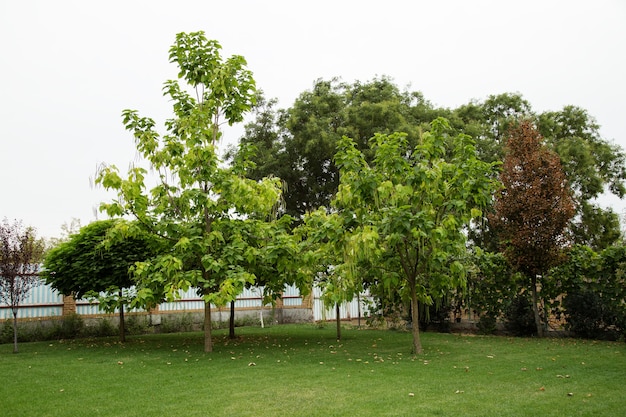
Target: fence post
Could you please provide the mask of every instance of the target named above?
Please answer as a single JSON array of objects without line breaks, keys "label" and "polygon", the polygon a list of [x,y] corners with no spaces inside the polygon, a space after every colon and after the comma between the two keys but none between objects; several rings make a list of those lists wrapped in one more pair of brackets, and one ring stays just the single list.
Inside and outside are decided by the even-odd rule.
[{"label": "fence post", "polygon": [[63,302],[62,315],[65,316],[76,314],[76,300],[74,296],[74,292],[69,295],[63,295]]},{"label": "fence post", "polygon": [[303,297],[302,298],[302,308],[311,309],[313,309],[313,289],[307,296]]}]

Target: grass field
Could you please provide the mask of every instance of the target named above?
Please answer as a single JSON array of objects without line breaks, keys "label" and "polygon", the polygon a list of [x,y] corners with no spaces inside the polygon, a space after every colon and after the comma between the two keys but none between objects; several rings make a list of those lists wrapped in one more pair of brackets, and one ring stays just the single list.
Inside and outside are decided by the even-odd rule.
[{"label": "grass field", "polygon": [[238,339],[230,342],[223,331],[216,331],[215,352],[204,354],[202,334],[193,333],[132,336],[123,346],[114,339],[92,339],[20,344],[20,354],[12,354],[12,345],[0,345],[0,414],[5,417],[32,416],[387,416],[626,416],[626,344],[565,339],[534,339],[428,333],[423,334],[424,355],[415,357],[410,354],[411,336],[409,332],[344,329],[342,341],[336,342],[333,325],[321,329],[313,325],[281,325],[263,329],[254,327],[237,328]]}]

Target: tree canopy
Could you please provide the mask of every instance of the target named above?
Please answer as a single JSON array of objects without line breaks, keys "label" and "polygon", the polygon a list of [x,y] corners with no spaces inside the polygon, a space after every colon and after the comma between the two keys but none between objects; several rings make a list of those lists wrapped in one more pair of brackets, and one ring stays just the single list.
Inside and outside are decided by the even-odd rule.
[{"label": "tree canopy", "polygon": [[[205,302],[205,351],[212,351],[211,322],[211,304],[223,305],[235,299],[245,286],[255,281],[254,272],[247,266],[259,256],[260,246],[266,243],[270,234],[271,222],[280,206],[282,185],[278,178],[248,179],[246,175],[249,165],[243,148],[230,167],[221,163],[216,148],[221,134],[219,125],[239,123],[255,101],[255,83],[243,57],[235,55],[225,60],[220,55],[221,45],[216,41],[207,39],[203,32],[178,34],[170,52],[170,61],[179,67],[179,78],[188,84],[182,87],[178,80],[166,81],[163,93],[172,101],[174,117],[165,122],[166,134],[160,135],[155,128],[155,121],[126,109],[123,114],[125,128],[133,133],[138,151],[158,175],[158,184],[148,191],[145,182],[147,169],[132,166],[126,178],[122,178],[114,166],[104,166],[97,177],[98,184],[117,192],[118,196],[113,202],[102,204],[101,209],[113,216],[132,215],[145,228],[169,243],[168,250],[136,266],[135,272],[142,286],[138,297],[155,300],[161,296],[175,297],[180,291],[194,286]],[[126,232],[134,233],[132,228]]]},{"label": "tree canopy", "polygon": [[120,311],[120,340],[125,341],[124,306],[129,304],[135,295],[127,291],[136,284],[131,271],[136,262],[144,262],[158,253],[158,242],[150,234],[137,232],[132,236],[118,238],[109,234],[116,226],[125,227],[120,220],[111,219],[92,222],[77,233],[70,235],[69,239],[50,250],[44,259],[42,275],[48,284],[63,294],[78,297],[91,296],[99,298],[99,307],[107,312]]},{"label": "tree canopy", "polygon": [[0,225],[0,301],[10,307],[14,318],[13,327],[13,352],[18,353],[17,324],[17,317],[19,305],[26,297],[31,289],[41,283],[38,276],[39,266],[45,247],[43,240],[36,238],[36,230],[31,227],[24,227],[21,222],[16,220],[12,224],[5,217]]},{"label": "tree canopy", "polygon": [[420,93],[401,91],[389,77],[380,77],[367,82],[344,83],[337,79],[315,81],[312,90],[301,93],[289,109],[275,109],[275,101],[260,100],[261,106],[255,108],[255,120],[248,124],[242,143],[255,145],[260,151],[252,158],[257,167],[249,172],[254,179],[274,174],[284,180],[287,186],[285,193],[286,212],[298,219],[308,211],[312,211],[322,206],[328,207],[339,185],[338,169],[333,159],[340,139],[345,135],[354,139],[358,149],[364,152],[368,161],[372,156],[368,142],[376,133],[389,134],[398,131],[406,132],[409,142],[415,144],[421,127],[429,124],[438,114]]},{"label": "tree canopy", "polygon": [[[313,88],[302,93],[289,108],[277,109],[275,101],[261,100],[262,106],[254,110],[255,118],[248,126],[241,142],[254,145],[260,150],[252,159],[258,166],[249,172],[252,178],[274,175],[283,179],[287,186],[285,197],[287,213],[297,218],[321,206],[328,207],[338,187],[338,170],[332,157],[343,134],[353,138],[369,162],[372,156],[367,140],[376,133],[389,134],[396,131],[406,132],[409,143],[414,144],[420,132],[430,130],[429,123],[437,117],[446,117],[455,132],[466,134],[474,138],[479,159],[488,162],[503,161],[509,128],[521,117],[533,120],[549,148],[557,153],[574,194],[577,212],[570,225],[575,242],[600,249],[618,241],[621,236],[618,216],[610,209],[600,207],[596,199],[606,191],[621,198],[625,195],[626,155],[621,148],[599,134],[600,126],[586,110],[570,105],[556,111],[535,112],[531,103],[518,93],[494,94],[483,100],[473,100],[454,109],[439,108],[428,101],[419,91],[400,90],[389,77],[380,77],[367,82],[344,83],[336,79],[315,81]],[[475,243],[489,250],[498,250],[497,236],[491,235],[487,216],[471,230],[470,236]]]},{"label": "tree canopy", "polygon": [[414,353],[422,353],[422,348],[419,336],[419,303],[431,304],[434,298],[464,282],[464,268],[458,257],[466,251],[464,230],[472,218],[478,217],[489,201],[496,187],[492,173],[496,165],[478,161],[472,140],[467,135],[450,135],[448,121],[440,118],[432,122],[431,131],[423,134],[415,147],[409,145],[406,133],[377,134],[370,141],[373,158],[370,164],[354,141],[346,137],[341,140],[335,160],[340,169],[340,186],[332,205],[341,220],[342,228],[349,237],[344,245],[342,262],[345,276],[357,280],[358,262],[367,262],[370,267],[383,270],[380,276],[387,287],[401,292],[411,300],[411,310]]},{"label": "tree canopy", "polygon": [[539,315],[537,282],[549,269],[557,264],[561,258],[564,246],[571,241],[567,232],[568,225],[575,212],[575,208],[568,182],[562,169],[559,156],[544,145],[542,136],[529,120],[523,120],[516,126],[511,127],[502,172],[500,177],[503,187],[496,195],[494,207],[495,213],[490,217],[501,238],[505,255],[513,267],[524,274],[528,279],[533,299],[533,307],[538,335],[543,335],[543,326]]}]

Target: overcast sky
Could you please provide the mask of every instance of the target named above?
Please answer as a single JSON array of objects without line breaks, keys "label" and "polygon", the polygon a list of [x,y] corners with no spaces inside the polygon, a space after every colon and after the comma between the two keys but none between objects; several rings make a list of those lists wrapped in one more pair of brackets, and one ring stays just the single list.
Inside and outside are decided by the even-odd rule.
[{"label": "overcast sky", "polygon": [[[345,82],[366,81],[381,75],[391,76],[399,86],[422,92],[436,106],[453,107],[494,94],[519,91],[536,111],[557,110],[569,104],[585,108],[600,123],[602,136],[626,148],[626,2],[622,0],[566,1],[532,0],[516,1],[397,1],[287,0],[265,1],[222,0],[186,1],[67,1],[0,0],[1,83],[0,218],[19,219],[38,230],[40,236],[59,237],[62,225],[77,217],[84,225],[95,219],[94,208],[112,196],[89,185],[100,162],[115,164],[124,172],[136,154],[131,135],[122,128],[121,111],[130,107],[161,122],[170,115],[170,106],[161,93],[163,82],[176,77],[176,67],[168,62],[168,50],[178,32],[204,31],[223,45],[223,56],[244,55],[259,87],[286,108],[318,78],[341,77]],[[620,214],[626,205],[615,200],[608,200]],[[236,141],[239,131],[226,132],[226,141]]]}]

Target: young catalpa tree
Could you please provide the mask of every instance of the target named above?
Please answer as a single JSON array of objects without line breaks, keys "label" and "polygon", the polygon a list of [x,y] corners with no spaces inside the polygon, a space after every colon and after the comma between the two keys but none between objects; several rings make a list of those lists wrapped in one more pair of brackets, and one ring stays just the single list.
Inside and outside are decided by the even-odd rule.
[{"label": "young catalpa tree", "polygon": [[503,187],[496,195],[493,215],[489,218],[502,239],[504,252],[511,265],[525,276],[532,296],[532,305],[538,336],[543,336],[544,327],[539,311],[539,305],[543,303],[538,292],[538,284],[549,269],[559,263],[563,258],[562,250],[568,241],[567,227],[575,213],[575,207],[571,191],[562,168],[559,156],[547,148],[540,134],[530,121],[524,120],[510,130],[502,172],[500,177]]},{"label": "young catalpa tree", "polygon": [[[147,169],[133,166],[124,180],[113,165],[105,167],[98,174],[97,183],[118,193],[117,199],[100,207],[112,216],[133,216],[140,224],[169,243],[169,250],[136,266],[135,273],[142,287],[138,293],[139,299],[156,300],[163,296],[173,298],[181,291],[194,286],[205,302],[205,351],[212,351],[211,322],[211,303],[222,306],[235,299],[245,286],[255,281],[255,275],[246,265],[259,257],[260,246],[271,233],[269,220],[273,217],[280,202],[282,184],[278,178],[267,178],[256,181],[245,178],[248,163],[245,156],[236,159],[230,167],[222,166],[216,148],[221,135],[220,126],[224,123],[233,124],[242,121],[244,114],[252,107],[255,94],[255,83],[243,57],[234,55],[225,60],[220,56],[221,45],[216,41],[207,39],[203,32],[177,34],[175,43],[170,49],[170,61],[179,66],[179,77],[188,84],[182,87],[178,81],[166,81],[163,92],[173,103],[174,117],[165,122],[166,133],[162,135],[157,132],[154,121],[131,110],[123,111],[125,128],[133,133],[138,151],[158,175],[158,185],[147,191],[145,180]],[[133,234],[130,227],[125,233]]]},{"label": "young catalpa tree", "polygon": [[378,268],[387,288],[397,289],[410,299],[414,354],[422,353],[419,331],[419,303],[432,304],[432,300],[464,282],[464,267],[458,259],[466,250],[466,227],[473,218],[481,215],[481,210],[490,200],[497,185],[492,175],[495,165],[478,160],[472,139],[465,135],[450,136],[448,121],[440,118],[433,121],[431,132],[425,133],[415,148],[409,146],[405,134],[377,135],[370,142],[374,156],[372,164],[367,163],[364,155],[350,138],[342,138],[335,160],[340,169],[340,186],[333,203],[347,236],[343,259],[345,275],[356,277],[360,261],[370,262],[371,268]]},{"label": "young catalpa tree", "polygon": [[0,226],[0,301],[10,307],[13,315],[14,345],[13,353],[18,353],[17,326],[17,318],[19,306],[26,297],[31,289],[39,284],[40,280],[37,274],[44,249],[44,244],[42,240],[36,238],[35,230],[30,227],[24,227],[20,221],[9,222],[5,217]]},{"label": "young catalpa tree", "polygon": [[[336,320],[337,340],[341,340],[341,327],[340,306],[342,302],[349,302],[359,293],[363,290],[363,275],[345,269],[347,268],[355,269],[357,264],[354,251],[354,236],[350,228],[338,212],[321,207],[316,210],[305,215],[303,223],[297,227],[296,233],[305,235],[301,260],[301,268],[305,269],[321,290],[324,307],[336,307]],[[373,245],[362,244],[360,257],[368,257],[367,252]],[[366,237],[362,230],[358,230],[356,237],[361,244]],[[375,234],[370,234],[370,238],[376,238]]]}]

